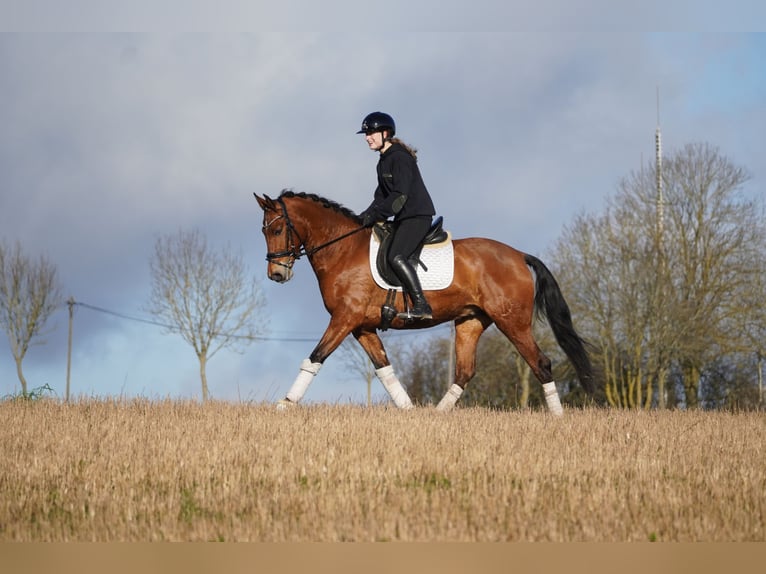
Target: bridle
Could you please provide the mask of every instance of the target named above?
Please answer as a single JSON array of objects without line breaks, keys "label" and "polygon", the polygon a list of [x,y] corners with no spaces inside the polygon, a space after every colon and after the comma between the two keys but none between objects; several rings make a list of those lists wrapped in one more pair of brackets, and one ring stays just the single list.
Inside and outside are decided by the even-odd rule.
[{"label": "bridle", "polygon": [[[285,204],[282,198],[277,199],[282,209],[282,214],[277,215],[272,219],[264,224],[262,228],[264,232],[274,223],[281,219],[285,219],[286,227],[286,248],[282,251],[267,252],[266,259],[269,263],[273,263],[289,269],[293,267],[295,261],[301,257],[305,251],[301,251],[299,247],[303,245],[303,241],[294,226],[290,218]],[[297,249],[293,240],[293,234],[297,237],[300,242]],[[277,260],[289,256],[291,257],[287,264]]]},{"label": "bridle", "polygon": [[[269,262],[286,268],[291,269],[296,261],[305,255],[310,259],[318,251],[332,244],[358,232],[366,228],[362,226],[313,248],[307,248],[304,241],[294,226],[290,218],[284,199],[280,197],[276,200],[281,206],[282,212],[264,224],[262,228],[265,232],[272,224],[281,219],[284,219],[286,224],[286,240],[285,249],[281,251],[267,252],[266,259]],[[292,258],[286,263],[275,260],[290,256]],[[298,242],[296,247],[293,237],[297,238]]]}]

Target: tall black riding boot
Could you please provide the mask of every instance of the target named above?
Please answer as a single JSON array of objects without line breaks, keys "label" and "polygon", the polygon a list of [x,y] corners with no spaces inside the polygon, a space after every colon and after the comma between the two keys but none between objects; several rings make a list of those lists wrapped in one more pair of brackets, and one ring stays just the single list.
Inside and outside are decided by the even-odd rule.
[{"label": "tall black riding boot", "polygon": [[402,283],[405,290],[409,295],[413,304],[409,314],[404,318],[411,319],[432,319],[432,310],[425,297],[418,277],[415,269],[407,259],[401,255],[396,255],[390,262],[392,268]]}]

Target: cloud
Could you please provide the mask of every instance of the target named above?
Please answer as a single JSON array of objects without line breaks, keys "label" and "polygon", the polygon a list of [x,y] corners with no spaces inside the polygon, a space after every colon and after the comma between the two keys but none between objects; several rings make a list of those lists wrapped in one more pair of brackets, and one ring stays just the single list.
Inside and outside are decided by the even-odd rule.
[{"label": "cloud", "polygon": [[[709,141],[750,169],[762,189],[764,146],[758,125],[763,125],[762,35],[581,33],[557,27],[525,33],[411,32],[397,28],[379,36],[345,16],[341,32],[229,34],[0,34],[0,237],[21,243],[31,253],[46,252],[59,268],[66,291],[78,300],[129,314],[140,314],[149,292],[149,259],[157,236],[198,226],[213,243],[243,250],[255,276],[265,277],[265,255],[258,208],[251,193],[276,195],[285,187],[322,194],[360,212],[371,200],[376,158],[354,133],[366,113],[380,108],[395,115],[401,137],[419,148],[420,166],[438,209],[455,236],[487,235],[541,255],[580,210],[598,210],[621,177],[653,158],[658,85],[666,150],[693,141]],[[141,392],[132,372],[160,394],[187,392],[187,369],[195,370],[195,356],[151,328],[79,311],[75,321],[79,387],[97,389],[103,380],[119,381],[129,372],[131,392]],[[238,360],[213,358],[222,364],[217,389],[231,397],[237,381],[245,397],[264,379],[284,393],[313,342],[254,345]],[[289,285],[264,284],[273,331],[308,331],[318,339],[328,321],[310,267],[301,260]],[[64,369],[66,311],[61,309],[56,334],[29,354],[29,369]],[[329,364],[307,397],[333,397],[350,392]],[[1,393],[16,378],[9,361],[0,359]],[[141,352],[146,340],[159,350]]]}]

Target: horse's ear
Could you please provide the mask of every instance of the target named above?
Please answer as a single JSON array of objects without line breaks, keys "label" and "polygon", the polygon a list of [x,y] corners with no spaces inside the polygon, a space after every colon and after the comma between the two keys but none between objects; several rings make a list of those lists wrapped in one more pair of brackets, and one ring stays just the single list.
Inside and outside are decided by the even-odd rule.
[{"label": "horse's ear", "polygon": [[261,208],[265,211],[272,210],[276,210],[276,207],[274,201],[266,195],[259,197],[255,192],[254,195],[256,199]]}]

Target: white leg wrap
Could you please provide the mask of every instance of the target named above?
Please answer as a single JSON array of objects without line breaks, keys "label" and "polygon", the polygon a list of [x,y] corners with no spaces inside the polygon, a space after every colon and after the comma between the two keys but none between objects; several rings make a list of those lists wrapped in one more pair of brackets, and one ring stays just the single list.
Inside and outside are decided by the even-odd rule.
[{"label": "white leg wrap", "polygon": [[456,384],[452,384],[445,395],[438,404],[436,408],[439,411],[448,411],[452,409],[463,392],[463,388]]},{"label": "white leg wrap", "polygon": [[299,374],[285,397],[294,403],[298,403],[302,398],[316,375],[320,369],[322,365],[321,363],[313,363],[308,359],[304,359],[301,365]]},{"label": "white leg wrap", "polygon": [[403,409],[412,409],[413,405],[409,396],[394,372],[393,367],[391,365],[375,370],[377,376],[391,397],[397,407]]},{"label": "white leg wrap", "polygon": [[543,388],[546,402],[550,412],[557,416],[563,415],[563,409],[560,401],[555,382],[543,383]]}]

